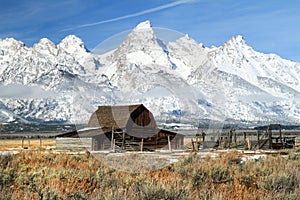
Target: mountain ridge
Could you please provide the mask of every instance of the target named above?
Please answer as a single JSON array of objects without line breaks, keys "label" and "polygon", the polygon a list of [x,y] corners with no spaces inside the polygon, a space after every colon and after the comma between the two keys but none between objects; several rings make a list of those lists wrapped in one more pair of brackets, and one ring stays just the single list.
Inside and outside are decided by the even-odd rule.
[{"label": "mountain ridge", "polygon": [[87,50],[82,40],[74,35],[69,35],[56,45],[47,38],[43,38],[31,47],[26,47],[24,43],[11,38],[0,40],[0,85],[4,91],[7,85],[14,84],[25,85],[29,87],[37,86],[46,91],[53,92],[53,96],[45,98],[10,99],[0,96],[0,121],[11,121],[18,118],[30,121],[60,122],[77,122],[85,120],[97,105],[110,104],[143,103],[152,110],[156,116],[163,120],[167,118],[179,118],[173,114],[180,110],[182,121],[192,121],[196,124],[199,119],[209,119],[257,122],[261,121],[293,123],[300,123],[300,117],[300,87],[300,64],[295,62],[284,59],[274,54],[264,54],[254,50],[241,35],[234,36],[221,46],[209,48],[204,46],[186,35],[176,40],[165,44],[156,36],[150,21],[140,23],[130,32],[118,48],[105,55],[98,55]]}]

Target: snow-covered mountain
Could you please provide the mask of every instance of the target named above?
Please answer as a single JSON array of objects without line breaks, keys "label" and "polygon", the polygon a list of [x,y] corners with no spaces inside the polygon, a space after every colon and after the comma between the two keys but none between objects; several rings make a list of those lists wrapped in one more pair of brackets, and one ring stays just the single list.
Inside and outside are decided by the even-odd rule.
[{"label": "snow-covered mountain", "polygon": [[83,41],[74,35],[67,36],[57,46],[45,37],[32,47],[27,47],[21,42],[11,38],[0,40],[0,121],[11,121],[17,119],[28,122],[87,122],[89,115],[95,110],[97,105],[116,104],[143,103],[152,111],[157,118],[164,120],[174,117],[183,121],[196,122],[200,119],[213,119],[221,121],[226,120],[232,121],[300,123],[300,64],[295,62],[283,59],[276,55],[259,53],[246,43],[242,36],[235,36],[221,46],[209,48],[205,47],[186,35],[174,41],[166,43],[157,37],[149,21],[145,21],[136,26],[127,36],[118,48],[102,55],[98,55],[88,51],[85,47]]}]

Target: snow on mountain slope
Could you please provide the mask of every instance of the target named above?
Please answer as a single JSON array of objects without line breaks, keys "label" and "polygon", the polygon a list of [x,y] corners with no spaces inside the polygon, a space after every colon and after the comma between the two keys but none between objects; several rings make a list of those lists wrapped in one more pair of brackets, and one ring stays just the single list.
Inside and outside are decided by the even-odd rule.
[{"label": "snow on mountain slope", "polygon": [[45,37],[32,47],[27,47],[21,42],[11,38],[0,40],[0,84],[3,91],[9,89],[11,84],[21,84],[29,87],[38,86],[50,95],[40,97],[32,96],[24,98],[8,98],[0,94],[0,121],[8,121],[18,117],[23,120],[44,122],[86,122],[90,114],[98,105],[111,104],[144,103],[155,115],[159,119],[164,120],[169,117],[178,117],[182,120],[197,122],[200,118],[221,120],[230,119],[238,121],[251,121],[282,122],[289,123],[300,122],[300,64],[283,59],[276,55],[259,53],[246,43],[242,36],[235,36],[220,47],[208,48],[198,43],[187,35],[166,44],[157,37],[149,21],[145,21],[136,26],[127,36],[118,48],[103,55],[97,55],[90,52],[86,49],[82,40],[73,35],[67,36],[57,46]]},{"label": "snow on mountain slope", "polygon": [[[144,64],[151,65],[149,64],[163,66],[167,68],[172,68],[172,64],[170,62],[166,51],[163,42],[157,39],[155,34],[149,21],[146,21],[141,23],[129,33],[127,37],[118,48],[114,52],[112,56],[112,62],[118,62],[119,67],[122,67],[122,65],[126,65],[128,60],[131,64],[142,65],[146,65]],[[145,62],[144,60],[142,64],[138,58],[145,58]]]},{"label": "snow on mountain slope", "polygon": [[[208,52],[204,47],[200,45],[195,41],[187,35],[183,36],[185,37],[180,38],[177,40],[168,44],[168,49],[170,57],[170,59],[176,66],[176,70],[186,81],[190,75],[191,77],[191,73],[197,69],[201,66],[203,66],[206,61],[207,63],[209,59],[208,56]],[[204,71],[203,67],[202,68]]]},{"label": "snow on mountain slope", "polygon": [[[274,121],[283,121],[286,119],[293,121],[299,121],[300,117],[299,112],[295,110],[300,109],[299,103],[295,103],[299,98],[299,77],[300,64],[285,60],[273,54],[268,55],[257,52],[251,47],[247,45],[245,40],[240,36],[235,36],[219,48],[211,50],[210,55],[215,65],[222,74],[222,81],[227,94],[229,110],[228,116],[235,119],[247,118],[245,119],[259,121],[265,119],[271,119]],[[249,110],[240,111],[243,106]]]},{"label": "snow on mountain slope", "polygon": [[300,92],[300,75],[299,77],[300,64],[287,60],[283,59],[276,55],[272,54],[267,55],[262,53],[256,52],[251,46],[247,45],[245,40],[239,35],[232,38],[222,46],[219,48],[210,52],[216,65],[218,66],[219,70],[234,74],[254,84],[259,85],[258,77],[268,77],[292,88]]},{"label": "snow on mountain slope", "polygon": [[[72,117],[72,111],[71,106],[73,102],[74,94],[93,88],[105,91],[110,89],[106,86],[110,84],[106,77],[100,77],[94,83],[94,76],[99,64],[98,55],[93,55],[86,50],[82,41],[78,38],[72,35],[65,38],[61,43],[56,46],[50,40],[43,38],[36,44],[32,48],[26,47],[23,43],[10,38],[0,41],[0,82],[2,90],[11,90],[10,84],[18,84],[30,86],[39,86],[47,92],[55,95],[43,97],[29,97],[25,99],[10,98],[6,98],[0,95],[0,101],[6,106],[6,110],[10,111],[21,118],[27,119],[31,121],[55,121],[68,122]],[[21,93],[23,88],[14,88]],[[13,116],[9,114],[8,118]]]}]

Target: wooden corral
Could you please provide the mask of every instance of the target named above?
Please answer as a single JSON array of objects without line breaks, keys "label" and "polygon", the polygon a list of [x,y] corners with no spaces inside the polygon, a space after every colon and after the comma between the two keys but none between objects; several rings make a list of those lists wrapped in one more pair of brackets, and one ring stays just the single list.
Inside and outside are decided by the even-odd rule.
[{"label": "wooden corral", "polygon": [[220,134],[217,141],[209,141],[214,142],[213,147],[218,148],[232,148],[255,149],[275,149],[294,148],[295,146],[296,136],[288,134],[287,132],[283,132],[280,124],[270,124],[266,130],[246,131],[240,132],[242,131],[237,131],[233,129],[227,131]]},{"label": "wooden corral", "polygon": [[[97,110],[92,115],[89,120],[88,127],[73,133],[67,133],[58,137],[57,149],[64,149],[69,148],[67,139],[63,142],[65,138],[91,138],[90,143],[86,143],[89,147],[88,149],[96,151],[101,150],[111,150],[115,151],[117,149],[131,151],[142,151],[164,149],[181,149],[183,146],[184,136],[180,134],[158,128],[152,113],[142,104],[137,105],[121,106],[99,106]],[[76,147],[80,146],[75,144]],[[68,141],[72,143],[72,140]]]}]

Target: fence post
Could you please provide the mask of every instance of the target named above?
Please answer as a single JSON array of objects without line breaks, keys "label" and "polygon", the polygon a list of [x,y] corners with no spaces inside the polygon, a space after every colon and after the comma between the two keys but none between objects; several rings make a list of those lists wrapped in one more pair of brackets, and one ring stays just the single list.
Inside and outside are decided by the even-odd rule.
[{"label": "fence post", "polygon": [[122,145],[121,149],[124,150],[125,148],[125,132],[123,130],[122,137]]},{"label": "fence post", "polygon": [[168,136],[168,139],[169,151],[172,152],[171,141],[170,140],[170,136]]},{"label": "fence post", "polygon": [[142,137],[141,144],[140,148],[141,146],[141,152],[143,152],[143,147],[144,139]]},{"label": "fence post", "polygon": [[235,148],[237,148],[237,136],[235,131],[234,133],[234,138]]},{"label": "fence post", "polygon": [[113,141],[113,151],[115,154],[115,138]]},{"label": "fence post", "polygon": [[261,131],[257,130],[257,141],[258,149],[260,149],[260,132]]},{"label": "fence post", "polygon": [[42,138],[39,136],[38,135],[40,142],[40,148],[42,145]]},{"label": "fence post", "polygon": [[251,144],[250,137],[247,138],[248,150],[251,150]]},{"label": "fence post", "polygon": [[244,140],[244,148],[246,149],[247,142],[246,141],[246,132],[243,132]]},{"label": "fence post", "polygon": [[30,136],[28,136],[28,145],[30,148]]},{"label": "fence post", "polygon": [[112,127],[112,131],[111,142],[111,150],[115,149],[114,148],[114,127]]},{"label": "fence post", "polygon": [[272,149],[272,131],[270,126],[268,130],[269,144],[269,149]]}]

